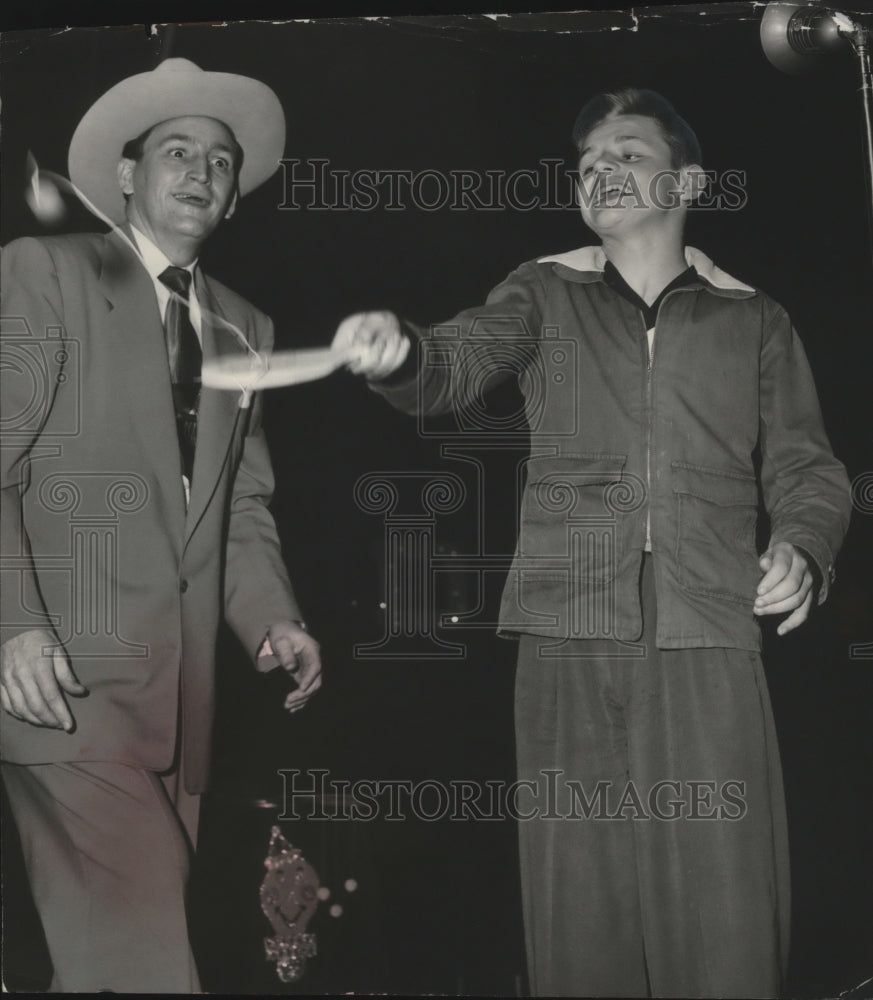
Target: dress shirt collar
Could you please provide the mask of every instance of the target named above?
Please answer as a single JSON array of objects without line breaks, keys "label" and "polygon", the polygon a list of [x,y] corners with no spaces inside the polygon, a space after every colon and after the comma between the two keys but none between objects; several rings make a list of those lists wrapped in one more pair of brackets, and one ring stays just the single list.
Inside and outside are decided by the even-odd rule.
[{"label": "dress shirt collar", "polygon": [[[161,250],[144,234],[131,224],[130,228],[140,252],[142,261],[147,271],[154,282],[158,282],[160,274],[168,267],[172,266],[171,262]],[[196,259],[185,268],[192,276],[192,289],[195,268],[197,263]]]}]

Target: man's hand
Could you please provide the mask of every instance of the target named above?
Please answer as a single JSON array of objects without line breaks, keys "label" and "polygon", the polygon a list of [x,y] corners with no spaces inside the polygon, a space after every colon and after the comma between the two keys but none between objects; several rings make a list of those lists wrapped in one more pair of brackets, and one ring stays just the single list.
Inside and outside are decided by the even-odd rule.
[{"label": "man's hand", "polygon": [[392,312],[370,312],[355,314],[340,322],[332,344],[335,350],[348,352],[351,359],[348,366],[351,371],[373,380],[384,378],[397,370],[406,358],[410,348],[410,339],[401,330],[398,318]]},{"label": "man's hand", "polygon": [[[66,653],[52,633],[43,629],[35,629],[13,636],[0,647],[0,698],[4,710],[13,716],[37,726],[63,729],[68,732],[73,729],[74,721],[61,690],[72,695],[84,695],[88,690],[74,677]],[[49,655],[42,655],[45,647],[53,647]]]},{"label": "man's hand", "polygon": [[759,565],[764,574],[758,586],[754,609],[755,615],[766,615],[793,612],[777,627],[777,634],[783,635],[802,624],[807,618],[813,600],[813,576],[805,557],[794,545],[786,542],[776,542],[760,558]]},{"label": "man's hand", "polygon": [[280,622],[270,626],[267,637],[274,653],[280,664],[290,675],[297,685],[296,689],[288,694],[283,706],[291,712],[295,712],[304,706],[311,696],[317,692],[322,683],[321,674],[322,669],[319,643],[295,622]]}]

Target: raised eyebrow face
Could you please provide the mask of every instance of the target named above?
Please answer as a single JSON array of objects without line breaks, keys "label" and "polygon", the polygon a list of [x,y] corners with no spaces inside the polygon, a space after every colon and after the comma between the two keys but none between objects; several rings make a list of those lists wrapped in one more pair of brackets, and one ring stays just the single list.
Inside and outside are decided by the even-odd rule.
[{"label": "raised eyebrow face", "polygon": [[[181,143],[189,145],[196,145],[199,141],[191,136],[180,133],[175,133],[160,139],[159,148],[164,149],[176,143]],[[228,160],[230,164],[235,166],[235,152],[231,147],[219,142],[210,146],[209,153],[222,155]]]}]

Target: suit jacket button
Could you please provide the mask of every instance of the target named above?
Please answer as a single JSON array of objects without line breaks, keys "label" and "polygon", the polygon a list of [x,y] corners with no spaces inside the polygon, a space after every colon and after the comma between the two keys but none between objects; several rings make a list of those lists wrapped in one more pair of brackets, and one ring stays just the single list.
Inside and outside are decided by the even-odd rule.
[{"label": "suit jacket button", "polygon": [[180,581],[179,590],[183,594],[187,591],[188,587],[188,581],[184,579]]}]

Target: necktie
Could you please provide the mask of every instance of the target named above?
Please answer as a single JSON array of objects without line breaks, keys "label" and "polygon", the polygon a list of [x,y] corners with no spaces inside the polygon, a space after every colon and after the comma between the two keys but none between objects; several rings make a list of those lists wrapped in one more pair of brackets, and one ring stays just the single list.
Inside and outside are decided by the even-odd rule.
[{"label": "necktie", "polygon": [[190,318],[188,303],[191,279],[191,273],[184,268],[169,266],[159,276],[159,280],[173,292],[167,304],[164,323],[179,443],[182,460],[182,470],[190,485],[192,480],[197,431],[197,414],[200,390],[200,377],[202,354],[200,344]]}]

